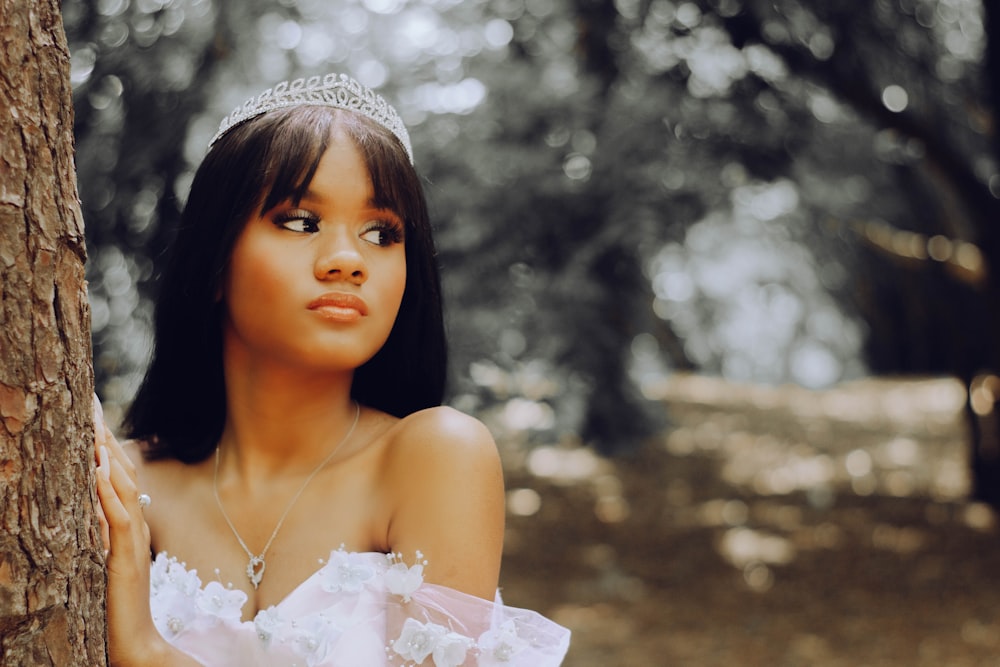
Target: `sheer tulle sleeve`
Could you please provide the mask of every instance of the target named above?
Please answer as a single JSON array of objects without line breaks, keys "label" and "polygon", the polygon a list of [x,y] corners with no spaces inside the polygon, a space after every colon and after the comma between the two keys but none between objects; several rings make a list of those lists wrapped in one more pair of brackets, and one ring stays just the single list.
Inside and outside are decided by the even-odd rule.
[{"label": "sheer tulle sleeve", "polygon": [[227,665],[321,667],[389,666],[394,667],[544,667],[561,665],[569,644],[570,631],[533,611],[505,606],[498,594],[493,602],[423,581],[423,562],[409,565],[396,555],[334,551],[318,571],[275,606],[259,611],[253,621],[240,621],[246,596],[215,581],[203,587],[196,574],[162,553],[154,561],[151,582],[151,606],[157,627],[166,639],[208,667]]},{"label": "sheer tulle sleeve", "polygon": [[[504,606],[499,591],[493,603],[446,587],[423,583],[421,565],[407,566],[399,561],[389,567],[387,579],[389,664],[429,664],[438,667],[493,666],[515,666],[534,667],[560,664],[568,648],[570,632],[564,628],[533,611]],[[411,591],[399,583],[405,581],[415,589]]]}]

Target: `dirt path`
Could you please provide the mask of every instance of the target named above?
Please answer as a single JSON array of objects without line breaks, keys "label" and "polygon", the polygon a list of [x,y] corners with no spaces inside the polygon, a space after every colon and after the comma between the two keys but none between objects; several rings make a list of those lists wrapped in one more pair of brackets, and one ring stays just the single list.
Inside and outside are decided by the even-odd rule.
[{"label": "dirt path", "polygon": [[928,667],[1000,666],[1000,530],[992,509],[965,501],[961,422],[949,414],[947,383],[932,383],[878,383],[850,388],[846,395],[899,403],[891,420],[876,404],[863,419],[828,394],[806,396],[834,407],[832,412],[802,408],[799,390],[787,390],[786,401],[716,385],[712,401],[690,387],[673,387],[668,406],[675,428],[663,440],[630,457],[607,462],[575,448],[511,449],[505,453],[511,511],[502,583],[508,603],[538,609],[574,630],[568,667],[663,665],[725,666]]}]

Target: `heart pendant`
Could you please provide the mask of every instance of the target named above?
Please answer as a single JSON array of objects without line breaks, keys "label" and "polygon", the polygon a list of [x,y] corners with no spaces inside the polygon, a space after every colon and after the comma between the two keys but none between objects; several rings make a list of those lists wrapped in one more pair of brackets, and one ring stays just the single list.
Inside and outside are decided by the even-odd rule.
[{"label": "heart pendant", "polygon": [[265,571],[266,565],[264,558],[260,556],[253,556],[249,561],[246,570],[247,575],[254,588],[257,589]]}]

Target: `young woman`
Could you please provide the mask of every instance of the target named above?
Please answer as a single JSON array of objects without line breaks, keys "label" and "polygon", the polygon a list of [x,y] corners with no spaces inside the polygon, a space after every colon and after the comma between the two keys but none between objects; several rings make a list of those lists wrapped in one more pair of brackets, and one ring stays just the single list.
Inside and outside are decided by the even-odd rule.
[{"label": "young woman", "polygon": [[502,545],[504,498],[500,460],[489,431],[473,418],[441,405],[445,373],[445,344],[437,272],[426,204],[412,162],[408,135],[396,112],[378,95],[345,76],[330,75],[278,85],[227,116],[197,173],[160,287],[152,362],[125,421],[131,441],[121,445],[106,428],[96,403],[97,488],[106,529],[110,657],[113,665],[349,665],[557,665],[568,647],[569,632],[533,612],[504,607],[496,595]]}]

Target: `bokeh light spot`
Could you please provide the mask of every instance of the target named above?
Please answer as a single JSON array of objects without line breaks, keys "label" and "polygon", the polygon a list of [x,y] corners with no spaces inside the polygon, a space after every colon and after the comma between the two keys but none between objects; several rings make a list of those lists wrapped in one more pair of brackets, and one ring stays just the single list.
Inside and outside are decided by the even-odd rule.
[{"label": "bokeh light spot", "polygon": [[883,105],[889,110],[895,113],[903,112],[909,104],[909,97],[905,89],[898,85],[893,84],[888,86],[883,90],[882,97]]},{"label": "bokeh light spot", "polygon": [[542,503],[541,497],[535,489],[525,488],[510,489],[507,494],[507,507],[509,512],[518,516],[531,516],[535,514],[540,510]]}]

